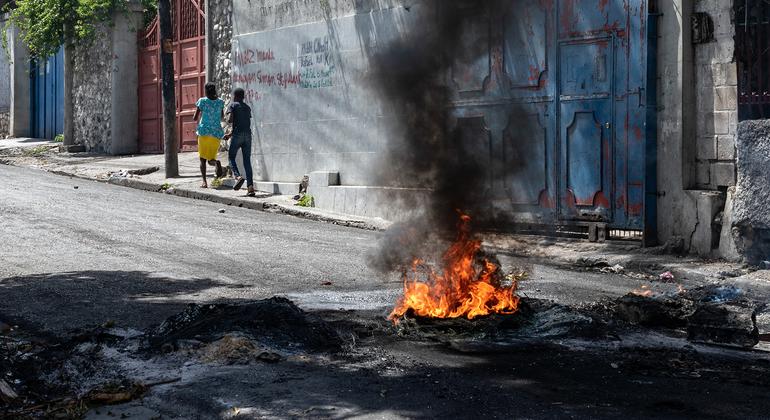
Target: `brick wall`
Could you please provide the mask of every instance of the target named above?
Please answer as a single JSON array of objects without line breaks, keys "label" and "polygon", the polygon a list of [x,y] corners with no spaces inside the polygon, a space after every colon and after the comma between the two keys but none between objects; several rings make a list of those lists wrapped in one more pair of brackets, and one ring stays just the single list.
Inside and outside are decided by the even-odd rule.
[{"label": "brick wall", "polygon": [[696,154],[695,159],[697,188],[710,189],[735,185],[736,134],[738,118],[737,109],[737,68],[734,59],[734,44],[735,26],[732,0],[700,0],[695,3],[695,12],[707,13],[711,18],[714,26],[714,35],[712,41],[695,45],[696,115]]}]

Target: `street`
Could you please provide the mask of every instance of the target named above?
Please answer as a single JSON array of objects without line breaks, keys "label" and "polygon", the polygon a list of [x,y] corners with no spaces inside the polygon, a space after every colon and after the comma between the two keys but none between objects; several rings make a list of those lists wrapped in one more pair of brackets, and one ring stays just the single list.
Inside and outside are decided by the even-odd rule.
[{"label": "street", "polygon": [[[117,378],[150,381],[172,377],[177,381],[152,388],[143,398],[109,407],[91,407],[86,419],[126,415],[136,418],[412,418],[416,417],[495,418],[635,418],[640,417],[765,418],[770,409],[766,396],[770,363],[766,355],[691,346],[685,341],[632,329],[619,341],[592,335],[568,339],[552,338],[483,344],[457,333],[424,326],[415,330],[395,329],[384,319],[401,291],[398,275],[387,276],[368,267],[368,255],[376,250],[378,233],[261,212],[218,205],[0,165],[0,211],[3,227],[0,233],[0,320],[18,326],[18,334],[62,340],[74,331],[109,324],[124,331],[141,332],[183,310],[188,303],[246,303],[278,295],[285,296],[342,332],[342,349],[330,352],[271,347],[282,355],[279,363],[199,361],[194,349],[146,357],[129,352],[131,332],[121,344],[97,342],[97,372],[70,372],[74,390]],[[532,278],[519,288],[528,297],[549,296],[567,306],[620,296],[640,284],[639,280],[619,275],[576,272],[532,264]],[[503,265],[520,263],[513,258],[500,256]]]}]

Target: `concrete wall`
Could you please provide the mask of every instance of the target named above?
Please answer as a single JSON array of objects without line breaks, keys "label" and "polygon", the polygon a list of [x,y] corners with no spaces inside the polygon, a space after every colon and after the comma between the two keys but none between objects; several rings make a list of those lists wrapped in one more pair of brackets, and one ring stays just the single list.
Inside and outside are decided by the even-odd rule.
[{"label": "concrete wall", "polygon": [[714,36],[712,41],[695,45],[695,71],[697,107],[696,129],[695,180],[693,187],[716,190],[717,188],[735,185],[735,142],[738,117],[737,90],[737,68],[734,58],[734,43],[735,29],[732,0],[700,0],[695,3],[695,11],[705,13],[712,19],[714,27]]},{"label": "concrete wall", "polygon": [[[255,114],[254,137],[254,167],[259,180],[298,182],[303,175],[315,171],[338,171],[343,185],[371,185],[375,182],[370,170],[376,162],[398,112],[384,105],[372,84],[366,80],[368,61],[371,50],[397,36],[411,24],[417,24],[419,6],[406,11],[399,1],[355,1],[351,0],[323,1],[297,0],[291,1],[262,0],[249,2],[239,1],[234,3],[233,24],[233,84],[244,88]],[[366,37],[375,33],[382,38]]]},{"label": "concrete wall", "polygon": [[[732,18],[732,1],[716,0],[669,0],[657,2],[660,14],[658,36],[658,165],[658,230],[660,242],[682,240],[689,252],[708,257],[721,257],[720,234],[722,228],[719,215],[725,210],[726,195],[723,188],[735,183],[734,147],[737,119],[737,91],[736,70],[732,55],[733,48],[734,24]],[[713,19],[715,32],[713,41],[693,45],[691,24],[692,12],[705,12]]]},{"label": "concrete wall", "polygon": [[735,188],[730,189],[729,207],[727,208],[722,238],[723,255],[731,259],[744,260],[752,264],[759,264],[770,259],[770,207],[767,200],[770,195],[770,120],[761,120],[757,121],[744,121],[739,124],[737,132],[737,182]]},{"label": "concrete wall", "polygon": [[[7,114],[10,112],[11,98],[11,67],[9,54],[4,51],[0,51],[0,114]],[[6,24],[6,19],[0,15],[0,27],[4,28]],[[4,132],[0,129],[0,136]],[[7,135],[7,126],[5,132]]]},{"label": "concrete wall", "polygon": [[[11,73],[12,69],[9,55],[2,51],[0,54],[0,139],[4,138],[10,134],[10,118],[11,96]],[[0,27],[4,28],[6,24],[6,19],[0,16]]]},{"label": "concrete wall", "polygon": [[15,137],[26,137],[30,136],[31,120],[31,113],[30,92],[31,90],[29,72],[29,53],[27,49],[21,41],[18,28],[14,26],[8,28],[6,33],[8,41],[11,68],[10,73],[10,79],[11,101],[9,117],[9,126],[10,136]]}]

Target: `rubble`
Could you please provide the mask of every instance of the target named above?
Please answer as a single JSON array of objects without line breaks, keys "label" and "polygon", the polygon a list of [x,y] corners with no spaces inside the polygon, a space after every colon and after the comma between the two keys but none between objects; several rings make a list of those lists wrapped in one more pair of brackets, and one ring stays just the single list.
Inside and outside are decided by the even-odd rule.
[{"label": "rubble", "polygon": [[208,343],[219,340],[228,333],[237,332],[244,334],[270,346],[304,348],[314,350],[326,350],[333,351],[339,349],[342,342],[338,334],[318,317],[308,314],[300,309],[290,300],[278,296],[269,299],[241,304],[212,304],[202,305],[192,304],[183,312],[169,318],[146,335],[147,348],[157,350],[163,349],[174,350],[178,348],[178,341],[193,339]]},{"label": "rubble", "polygon": [[709,302],[699,306],[688,319],[687,332],[689,340],[695,342],[749,348],[756,346],[759,342],[759,333],[756,324],[755,307],[746,304]]},{"label": "rubble", "polygon": [[652,327],[680,328],[687,325],[686,319],[693,311],[693,303],[689,301],[667,297],[652,298],[631,293],[616,300],[616,313],[619,318],[629,323]]},{"label": "rubble", "polygon": [[18,399],[18,395],[8,383],[4,380],[0,379],[0,398],[6,401],[10,401]]},{"label": "rubble", "polygon": [[239,365],[248,364],[255,361],[260,361],[270,363],[274,363],[282,360],[282,355],[262,348],[253,340],[246,336],[234,334],[229,334],[203,348],[202,353],[201,360],[208,363],[220,363],[228,365],[239,364]]}]

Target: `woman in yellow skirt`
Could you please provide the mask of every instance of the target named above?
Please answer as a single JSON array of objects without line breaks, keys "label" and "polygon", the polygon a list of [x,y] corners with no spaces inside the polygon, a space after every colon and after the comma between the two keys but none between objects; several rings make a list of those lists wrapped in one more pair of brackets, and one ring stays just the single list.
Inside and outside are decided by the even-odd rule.
[{"label": "woman in yellow skirt", "polygon": [[198,151],[200,159],[200,168],[203,181],[202,182],[201,188],[207,188],[207,163],[216,166],[216,178],[223,177],[224,171],[219,160],[217,160],[217,155],[220,145],[220,141],[224,135],[224,131],[221,125],[223,117],[224,101],[218,97],[215,84],[208,82],[205,86],[205,92],[206,96],[199,99],[196,104],[197,108],[194,117],[194,121],[199,121],[196,133],[198,137]]}]

